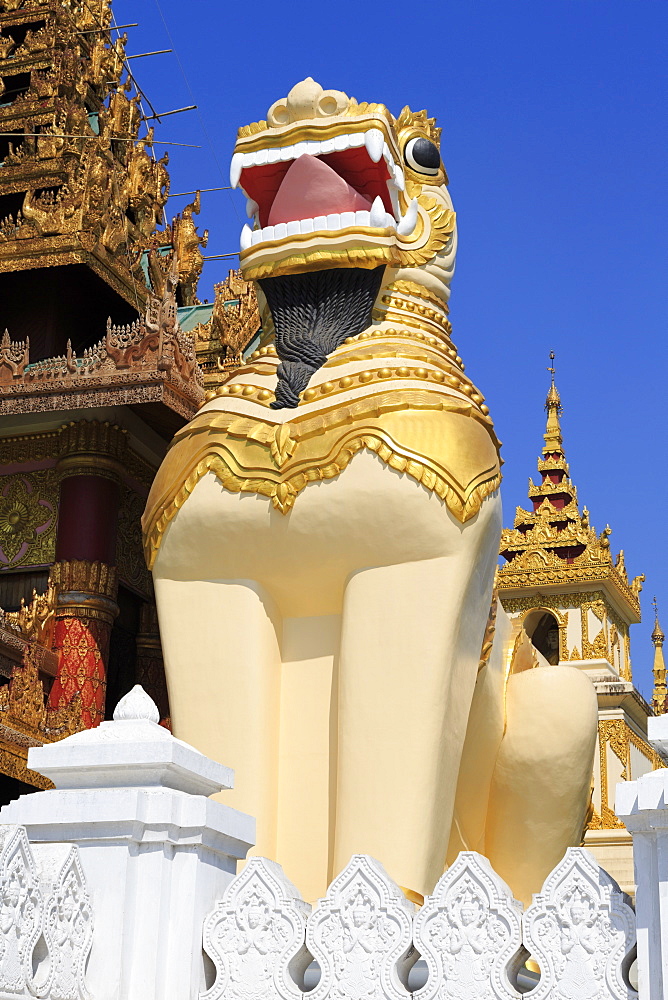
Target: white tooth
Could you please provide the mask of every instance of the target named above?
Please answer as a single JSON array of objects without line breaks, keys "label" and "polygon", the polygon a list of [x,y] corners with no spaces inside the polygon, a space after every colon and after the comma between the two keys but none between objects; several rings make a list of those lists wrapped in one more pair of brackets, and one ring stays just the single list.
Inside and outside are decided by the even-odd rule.
[{"label": "white tooth", "polygon": [[320,154],[327,154],[333,152],[335,148],[334,141],[333,139],[328,139],[320,144]]},{"label": "white tooth", "polygon": [[297,142],[293,147],[293,155],[295,159],[307,152],[307,142]]},{"label": "white tooth", "polygon": [[337,151],[343,151],[349,148],[349,135],[339,135],[334,138],[334,149]]},{"label": "white tooth", "polygon": [[274,226],[274,230],[273,239],[277,240],[285,238],[287,235],[287,224],[282,223]]},{"label": "white tooth", "polygon": [[383,153],[384,141],[382,133],[379,129],[374,128],[365,132],[364,136],[366,149],[369,156],[374,163],[378,163]]},{"label": "white tooth", "polygon": [[385,218],[385,227],[390,228],[396,228],[396,221],[394,217],[388,213],[386,213]]},{"label": "white tooth", "polygon": [[300,221],[300,233],[310,233],[314,231],[314,219],[306,219]]},{"label": "white tooth", "polygon": [[261,230],[262,236],[262,241],[269,241],[275,238],[275,226],[266,226]]},{"label": "white tooth", "polygon": [[370,213],[366,211],[357,211],[355,214],[355,224],[359,226],[370,226]]},{"label": "white tooth", "polygon": [[384,228],[385,224],[385,208],[381,197],[377,196],[372,205],[370,213],[370,226],[376,228]]},{"label": "white tooth", "polygon": [[267,161],[269,164],[278,162],[281,158],[281,149],[267,149]]},{"label": "white tooth", "polygon": [[341,229],[340,220],[341,218],[339,213],[329,214],[326,218],[326,228],[331,231]]},{"label": "white tooth", "polygon": [[267,163],[268,159],[268,149],[263,149],[255,152],[255,165],[263,165]]},{"label": "white tooth", "polygon": [[230,167],[230,184],[233,189],[238,186],[242,170],[244,157],[244,153],[234,153],[231,160]]},{"label": "white tooth", "polygon": [[317,156],[320,152],[320,148],[321,144],[316,141],[305,142],[305,152],[310,155]]},{"label": "white tooth", "polygon": [[243,252],[251,246],[253,234],[249,226],[245,224],[242,229],[240,237],[240,248]]},{"label": "white tooth", "polygon": [[264,230],[257,229],[253,231],[252,236],[252,245],[255,245],[263,241],[264,236]]},{"label": "white tooth", "polygon": [[356,133],[352,133],[349,137],[349,144],[351,148],[356,148],[361,147],[365,145],[365,138],[364,133],[360,132]]},{"label": "white tooth", "polygon": [[299,221],[290,221],[287,225],[287,236],[292,236],[300,234],[300,225]]},{"label": "white tooth", "polygon": [[253,152],[243,154],[243,168],[247,168],[256,165],[256,158],[257,154]]},{"label": "white tooth", "polygon": [[341,228],[344,228],[355,225],[355,212],[345,212],[341,214]]},{"label": "white tooth", "polygon": [[394,165],[394,160],[387,144],[384,141],[382,154],[392,174]]},{"label": "white tooth", "polygon": [[247,197],[246,204],[246,213],[248,218],[252,218],[257,212],[259,208],[258,204],[252,199]]},{"label": "white tooth", "polygon": [[417,199],[413,198],[405,214],[401,219],[397,227],[397,231],[398,235],[406,236],[413,232],[417,221],[418,211],[418,206]]},{"label": "white tooth", "polygon": [[314,218],[314,231],[320,231],[327,230],[327,216],[319,216]]},{"label": "white tooth", "polygon": [[395,217],[395,219],[400,218],[401,214],[399,205],[398,190],[392,180],[388,180],[387,183],[388,191],[390,196],[392,207]]},{"label": "white tooth", "polygon": [[395,164],[394,167],[394,182],[397,187],[400,191],[405,191],[405,181],[403,171],[399,165]]},{"label": "white tooth", "polygon": [[294,146],[290,145],[290,146],[281,147],[280,154],[281,161],[286,161],[290,160],[294,158]]}]

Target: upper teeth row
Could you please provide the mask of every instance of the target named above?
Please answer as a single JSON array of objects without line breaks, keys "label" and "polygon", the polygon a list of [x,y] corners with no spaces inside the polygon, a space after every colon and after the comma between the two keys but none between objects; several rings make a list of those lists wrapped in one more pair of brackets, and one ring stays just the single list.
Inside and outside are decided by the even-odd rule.
[{"label": "upper teeth row", "polygon": [[315,156],[342,151],[347,149],[365,146],[371,160],[376,164],[383,157],[386,163],[391,179],[399,190],[404,190],[404,178],[402,168],[396,163],[380,129],[373,128],[363,132],[357,132],[341,135],[322,141],[304,141],[278,148],[268,148],[246,153],[237,152],[233,154],[230,166],[230,184],[233,189],[238,186],[242,169],[296,159],[302,155],[307,154]]},{"label": "upper teeth row", "polygon": [[413,230],[417,220],[418,209],[417,200],[413,199],[406,212],[398,224],[393,216],[385,211],[381,198],[377,196],[370,211],[348,212],[289,222],[252,230],[249,225],[244,225],[241,233],[240,244],[242,252],[261,242],[282,239],[292,236],[323,231],[333,231],[352,226],[360,226],[378,228],[395,228],[399,235],[409,235]]}]

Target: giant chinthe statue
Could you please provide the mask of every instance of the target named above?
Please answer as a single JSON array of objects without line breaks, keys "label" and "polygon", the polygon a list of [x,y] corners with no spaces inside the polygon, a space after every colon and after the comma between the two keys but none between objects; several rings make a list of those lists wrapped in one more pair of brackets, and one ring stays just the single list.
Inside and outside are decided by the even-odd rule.
[{"label": "giant chinthe statue", "polygon": [[449,334],[448,303],[456,253],[456,227],[434,120],[405,108],[396,120],[384,105],[361,103],[306,79],[269,109],[266,120],[240,129],[231,167],[232,183],[246,192],[253,224],[241,232],[243,275],[258,284],[270,341],[235,372],[176,437],[153,484],[144,519],[147,558],[153,570],[175,734],[236,769],[236,790],[224,800],[258,817],[258,852],[280,861],[306,898],[314,899],[355,852],[373,854],[414,899],[430,891],[448,862],[463,848],[483,852],[520,899],[528,900],[570,844],[579,843],[588,803],[596,726],[596,700],[590,680],[572,667],[550,666],[511,625],[493,592],[501,525],[499,444],[482,396],[468,378]]}]

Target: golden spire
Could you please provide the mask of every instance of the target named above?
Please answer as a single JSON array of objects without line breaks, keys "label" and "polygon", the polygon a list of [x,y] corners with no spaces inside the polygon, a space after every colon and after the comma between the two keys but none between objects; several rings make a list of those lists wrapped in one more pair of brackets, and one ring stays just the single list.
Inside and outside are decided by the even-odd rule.
[{"label": "golden spire", "polygon": [[655,648],[653,669],[654,681],[652,704],[655,714],[665,714],[667,707],[668,689],[666,683],[666,668],[663,651],[664,634],[659,623],[656,597],[652,601],[655,613],[655,623],[651,638]]},{"label": "golden spire", "polygon": [[[531,586],[535,591],[547,583],[573,585],[573,590],[580,590],[581,581],[609,581],[625,604],[630,621],[640,621],[639,593],[644,577],[629,580],[622,553],[613,560],[609,539],[611,530],[608,526],[599,534],[590,523],[589,513],[585,507],[580,514],[576,488],[571,480],[564,450],[559,419],[562,411],[561,401],[555,382],[554,352],[549,352],[551,384],[546,399],[547,422],[544,447],[538,461],[539,483],[529,479],[529,510],[517,506],[513,526],[502,531],[500,553],[508,562],[499,570],[499,589]],[[630,676],[630,666],[627,656],[625,669]],[[621,635],[620,642],[624,647],[625,637]]]},{"label": "golden spire", "polygon": [[559,418],[562,412],[562,406],[559,394],[555,384],[555,369],[554,365],[555,355],[553,351],[549,355],[551,364],[547,369],[551,374],[551,383],[546,400],[545,407],[547,414],[546,434],[544,434],[545,444],[542,454],[563,454],[563,445]]}]

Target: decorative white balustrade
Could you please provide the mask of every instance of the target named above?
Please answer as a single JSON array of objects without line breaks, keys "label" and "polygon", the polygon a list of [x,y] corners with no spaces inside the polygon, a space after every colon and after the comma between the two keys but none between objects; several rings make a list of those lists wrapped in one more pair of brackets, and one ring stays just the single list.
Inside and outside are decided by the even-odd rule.
[{"label": "decorative white balustrade", "polygon": [[92,909],[77,849],[67,844],[30,845],[24,827],[0,826],[0,996],[3,1000],[27,997],[54,1000],[91,1000],[85,982],[86,964],[92,944],[93,928]]},{"label": "decorative white balustrade", "polygon": [[[355,856],[311,912],[275,863],[254,857],[229,887],[205,922],[204,947],[216,966],[216,980],[199,1000],[361,1000],[516,1000],[523,995],[533,1000],[630,1000],[637,995],[626,978],[635,946],[634,913],[624,894],[585,849],[571,848],[525,913],[485,858],[473,852],[462,852],[417,913],[377,861],[364,855]],[[518,976],[529,954],[538,962],[542,973],[534,989],[520,991]],[[412,994],[408,987],[408,971],[421,955],[427,963],[426,983]],[[312,959],[320,968],[320,982],[308,992],[304,992],[304,972]]]},{"label": "decorative white balustrade", "polygon": [[[118,705],[114,721],[55,744],[30,749],[29,765],[54,780],[56,789],[23,796],[0,811],[0,877],[0,1000],[395,1000],[657,1000],[668,999],[668,768],[619,786],[617,811],[633,834],[636,864],[639,995],[629,986],[628,973],[634,957],[636,917],[624,894],[583,848],[570,849],[525,912],[484,856],[464,851],[417,910],[375,859],[356,855],[312,910],[275,862],[252,857],[238,875],[234,871],[253,840],[253,820],[207,796],[232,784],[232,773],[174,738],[157,723],[157,709],[139,688]],[[653,720],[657,746],[668,754],[668,716]],[[529,955],[541,969],[540,978],[525,971]]]}]

